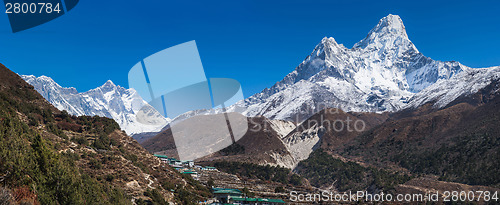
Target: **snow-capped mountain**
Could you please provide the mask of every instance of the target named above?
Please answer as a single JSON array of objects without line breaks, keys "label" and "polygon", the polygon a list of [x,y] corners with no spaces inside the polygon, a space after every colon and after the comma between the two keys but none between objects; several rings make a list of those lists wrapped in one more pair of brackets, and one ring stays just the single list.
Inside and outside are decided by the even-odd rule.
[{"label": "snow-capped mountain", "polygon": [[[111,81],[107,81],[104,85],[86,92],[80,93],[74,88],[66,88],[61,86],[49,77],[44,76],[36,77],[32,75],[20,75],[24,80],[35,88],[43,97],[57,108],[61,110],[65,110],[69,113],[76,116],[87,115],[92,116],[97,115],[114,119],[128,135],[132,135],[144,132],[155,132],[159,131],[171,121],[163,117],[153,109],[141,109],[145,106],[149,106],[134,89],[126,89],[116,85]],[[149,122],[140,122],[141,118],[135,117],[138,115],[148,115]]]},{"label": "snow-capped mountain", "polygon": [[388,15],[380,20],[378,24],[370,31],[366,37],[357,43],[350,49],[336,42],[334,38],[323,38],[313,51],[296,69],[274,85],[232,106],[229,110],[240,112],[248,116],[262,115],[272,119],[280,119],[296,121],[300,122],[315,113],[327,107],[339,108],[345,111],[370,112],[396,111],[406,107],[409,99],[418,92],[441,79],[447,79],[468,68],[457,62],[444,62],[433,60],[423,55],[408,38],[405,26],[398,15]]},{"label": "snow-capped mountain", "polygon": [[[365,112],[374,112],[397,111],[407,108],[416,108],[428,102],[438,102],[440,108],[458,97],[484,87],[487,83],[471,73],[478,72],[486,72],[486,77],[495,73],[486,69],[473,69],[454,61],[437,61],[423,55],[409,39],[402,21],[398,15],[388,15],[380,20],[367,36],[350,48],[336,42],[334,38],[323,38],[306,59],[283,79],[271,87],[231,106],[227,110],[231,112],[238,112],[250,117],[262,115],[270,119],[288,120],[299,123],[321,110],[328,108],[339,108],[344,111]],[[48,77],[21,76],[49,101],[58,108],[75,115],[98,115],[114,118],[129,135],[147,132],[157,132],[172,120],[162,117],[151,108],[147,113],[142,113],[149,122],[142,123],[135,116],[146,103],[133,89],[126,89],[115,85],[110,81],[98,88],[80,94],[73,88],[63,88]],[[176,117],[175,122],[196,115],[221,113],[222,109],[214,110],[194,110]]]},{"label": "snow-capped mountain", "polygon": [[484,88],[492,83],[500,81],[500,66],[495,66],[497,67],[472,69],[467,69],[447,80],[439,80],[413,96],[409,101],[407,108],[417,108],[422,105],[428,103],[432,103],[435,108],[443,108],[453,101],[460,97],[471,95],[477,93],[480,89]]}]

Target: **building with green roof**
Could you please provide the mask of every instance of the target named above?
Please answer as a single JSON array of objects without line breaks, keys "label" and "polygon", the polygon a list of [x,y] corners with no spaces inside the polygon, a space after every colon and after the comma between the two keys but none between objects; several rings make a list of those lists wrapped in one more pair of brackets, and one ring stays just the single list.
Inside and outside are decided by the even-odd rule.
[{"label": "building with green roof", "polygon": [[243,197],[243,192],[237,189],[217,188],[213,188],[212,190],[218,202],[224,204],[228,204],[249,205],[277,205],[286,204],[284,203],[286,202],[281,199],[277,199],[257,198],[253,198]]},{"label": "building with green roof", "polygon": [[230,199],[236,197],[236,198],[244,196],[243,195],[243,194],[240,190],[236,189],[217,188],[212,188],[213,192],[212,192],[219,203],[229,203]]},{"label": "building with green roof", "polygon": [[259,198],[255,198],[237,197],[231,197],[229,200],[229,202],[233,204],[250,205],[278,205],[285,204],[285,200],[284,202],[282,199],[275,199]]},{"label": "building with green roof", "polygon": [[154,154],[155,157],[163,159],[169,159],[169,157],[165,155]]}]

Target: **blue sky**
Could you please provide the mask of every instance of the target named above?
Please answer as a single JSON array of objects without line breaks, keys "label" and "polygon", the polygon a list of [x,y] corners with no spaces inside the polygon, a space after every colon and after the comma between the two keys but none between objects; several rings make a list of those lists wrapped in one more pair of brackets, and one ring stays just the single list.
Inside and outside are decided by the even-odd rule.
[{"label": "blue sky", "polygon": [[128,70],[141,59],[166,48],[192,40],[196,40],[207,77],[224,77],[237,79],[242,84],[245,98],[270,86],[293,70],[310,53],[324,36],[334,37],[336,41],[349,47],[366,36],[370,29],[377,24],[379,19],[391,13],[401,15],[410,39],[423,54],[437,60],[455,60],[472,67],[483,67],[500,65],[500,1],[310,1],[284,1],[280,2],[258,1],[163,1],[159,0],[139,1],[92,1],[82,0],[75,8],[65,15],[48,23],[13,35],[3,6],[0,15],[0,61],[15,72],[22,74],[48,75],[65,87],[75,87],[81,92],[100,86],[110,79],[118,85],[128,87],[127,78]]}]

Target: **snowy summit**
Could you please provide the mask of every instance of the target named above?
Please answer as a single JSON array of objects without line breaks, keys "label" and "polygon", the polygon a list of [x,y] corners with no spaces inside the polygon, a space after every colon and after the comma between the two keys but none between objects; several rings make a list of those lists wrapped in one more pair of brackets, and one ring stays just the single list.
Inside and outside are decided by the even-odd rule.
[{"label": "snowy summit", "polygon": [[440,80],[446,80],[469,68],[457,62],[451,61],[444,62],[434,60],[421,54],[409,39],[403,22],[399,16],[390,14],[380,20],[364,39],[355,44],[352,48],[348,48],[336,42],[334,38],[323,38],[307,58],[282,80],[247,99],[239,102],[231,107],[232,111],[240,112],[248,116],[262,115],[272,119],[280,119],[296,121],[302,121],[316,112],[327,107],[339,108],[345,111],[366,112],[375,112],[396,111],[406,108],[411,98],[417,93]]}]

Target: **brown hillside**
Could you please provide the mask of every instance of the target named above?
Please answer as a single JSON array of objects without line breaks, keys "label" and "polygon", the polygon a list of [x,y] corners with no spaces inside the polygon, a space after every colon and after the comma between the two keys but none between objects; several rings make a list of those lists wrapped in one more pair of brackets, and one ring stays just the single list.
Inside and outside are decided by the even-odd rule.
[{"label": "brown hillside", "polygon": [[[191,179],[161,164],[159,160],[144,149],[133,139],[120,130],[116,122],[108,118],[83,116],[79,117],[72,116],[58,110],[51,105],[28,84],[22,80],[19,76],[0,64],[0,173],[4,188],[12,191],[12,193],[22,192],[30,198],[17,197],[18,202],[26,200],[43,204],[53,203],[62,204],[125,204],[133,202],[148,201],[156,203],[173,202],[184,203],[197,202],[207,196],[208,190]],[[185,192],[192,193],[186,197]]]}]

